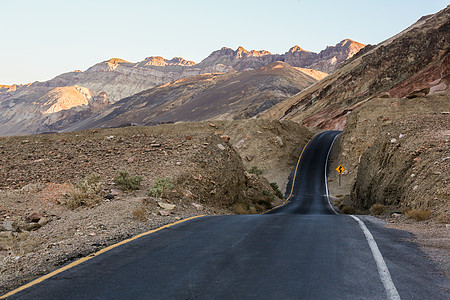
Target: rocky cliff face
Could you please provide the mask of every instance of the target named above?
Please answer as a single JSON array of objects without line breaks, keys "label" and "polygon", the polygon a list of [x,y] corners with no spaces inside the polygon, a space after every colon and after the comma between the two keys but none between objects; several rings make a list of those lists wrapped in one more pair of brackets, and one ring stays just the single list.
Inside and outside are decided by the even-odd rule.
[{"label": "rocky cliff face", "polygon": [[[301,122],[307,126],[314,126],[324,129],[342,129],[346,121],[346,115],[363,103],[369,101],[377,96],[386,97],[414,97],[413,92],[419,90],[423,90],[415,96],[448,91],[450,78],[449,67],[449,53],[450,43],[449,26],[450,6],[436,14],[423,18],[407,29],[395,36],[375,46],[368,46],[344,63],[322,81],[312,86],[291,98],[263,113],[261,117],[269,118],[288,119]],[[330,57],[330,49],[321,52],[324,57]],[[345,50],[345,41],[341,45]]]}]

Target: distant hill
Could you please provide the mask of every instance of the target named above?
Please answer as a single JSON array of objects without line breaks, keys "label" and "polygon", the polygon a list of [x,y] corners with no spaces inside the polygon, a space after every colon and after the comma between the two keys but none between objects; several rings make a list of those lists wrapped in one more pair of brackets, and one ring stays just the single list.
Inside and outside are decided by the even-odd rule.
[{"label": "distant hill", "polygon": [[[63,130],[67,131],[90,128],[113,127],[129,124],[149,125],[163,123],[183,121],[224,120],[243,119],[250,118],[261,112],[299,92],[303,89],[318,81],[317,76],[326,76],[328,74],[299,68],[295,68],[283,62],[276,62],[255,70],[222,74],[207,74],[194,76],[179,80],[147,90],[117,102],[103,112],[64,128],[55,127],[51,130]],[[314,74],[316,78],[309,76]]]}]

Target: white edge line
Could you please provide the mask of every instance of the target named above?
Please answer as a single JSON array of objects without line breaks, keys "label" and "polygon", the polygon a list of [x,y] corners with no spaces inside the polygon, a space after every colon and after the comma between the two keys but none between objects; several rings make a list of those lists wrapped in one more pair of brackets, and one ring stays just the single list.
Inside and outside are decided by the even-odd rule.
[{"label": "white edge line", "polygon": [[[356,221],[357,221],[364,234],[376,263],[378,272],[381,280],[383,284],[386,291],[387,297],[390,300],[401,300],[400,296],[393,282],[388,268],[373,236],[369,230],[366,226],[364,222],[354,215],[349,215]],[[335,141],[340,134],[338,134],[333,140],[328,152],[325,167],[325,183],[328,202],[329,205],[332,209],[335,214],[338,214],[330,202],[329,189],[328,190],[327,176],[328,162],[329,156]]]},{"label": "white edge line", "polygon": [[328,159],[335,141],[340,134],[340,133],[336,135],[332,142],[327,155],[325,167],[325,182],[326,192],[328,203],[331,208],[336,215],[339,213],[335,210],[335,209],[331,203],[330,199],[328,186],[327,179],[328,160]]},{"label": "white edge line", "polygon": [[363,232],[368,243],[376,263],[379,275],[386,291],[387,297],[390,300],[400,300],[400,296],[393,282],[388,268],[373,236],[362,220],[357,217],[353,215],[349,215],[360,224],[359,225]]}]

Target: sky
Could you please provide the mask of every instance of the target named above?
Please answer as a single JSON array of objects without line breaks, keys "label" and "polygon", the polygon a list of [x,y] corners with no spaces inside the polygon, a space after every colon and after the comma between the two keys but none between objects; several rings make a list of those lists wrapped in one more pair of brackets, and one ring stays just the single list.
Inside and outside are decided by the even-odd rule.
[{"label": "sky", "polygon": [[317,52],[330,45],[334,45],[347,38],[366,44],[376,44],[398,33],[425,15],[435,13],[447,6],[447,1],[439,0],[280,0],[273,1],[263,0],[184,1],[180,0],[79,0],[75,1],[61,0],[0,0],[0,27],[2,34],[0,41],[0,84],[17,84],[48,80],[62,73],[78,70],[84,70],[97,63],[113,58],[121,58],[131,62],[141,61],[149,56],[162,56],[166,58],[181,57],[198,63],[212,52],[223,47],[237,48],[241,46],[248,50],[267,50],[273,53],[284,53],[296,44],[306,50]]}]

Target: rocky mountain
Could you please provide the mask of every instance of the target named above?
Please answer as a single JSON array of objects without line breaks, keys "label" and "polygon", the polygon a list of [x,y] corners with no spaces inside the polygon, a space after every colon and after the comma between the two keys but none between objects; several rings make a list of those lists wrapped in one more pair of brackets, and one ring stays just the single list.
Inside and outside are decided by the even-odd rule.
[{"label": "rocky mountain", "polygon": [[[183,121],[222,120],[229,120],[250,118],[262,111],[287,98],[316,82],[320,71],[312,71],[307,69],[295,68],[283,62],[276,62],[256,70],[218,74],[206,74],[188,77],[153,88],[121,100],[114,104],[105,111],[67,127],[54,124],[52,131],[70,131],[79,129],[120,126],[124,124],[136,124],[143,125]],[[323,78],[327,73],[321,73]],[[313,74],[316,78],[309,75]]]},{"label": "rocky mountain", "polygon": [[[331,74],[322,80],[283,102],[262,113],[259,117],[265,118],[288,119],[301,122],[305,125],[317,127],[324,129],[343,129],[346,121],[346,115],[360,105],[377,97],[412,97],[449,91],[450,82],[449,61],[450,37],[449,32],[450,6],[434,15],[424,17],[411,26],[395,36],[375,46],[368,46],[343,63]],[[323,56],[327,57],[327,50],[323,50]]]},{"label": "rocky mountain", "polygon": [[334,46],[330,46],[318,53],[307,51],[296,45],[284,54],[273,54],[265,50],[259,51],[252,50],[248,51],[240,46],[236,51],[225,47],[212,53],[200,63],[196,67],[207,67],[221,64],[232,68],[237,71],[241,71],[249,69],[255,69],[276,61],[283,61],[295,67],[308,68],[318,70],[327,73],[331,73],[340,64],[355,54],[361,49],[365,47],[363,44],[347,39]]}]

